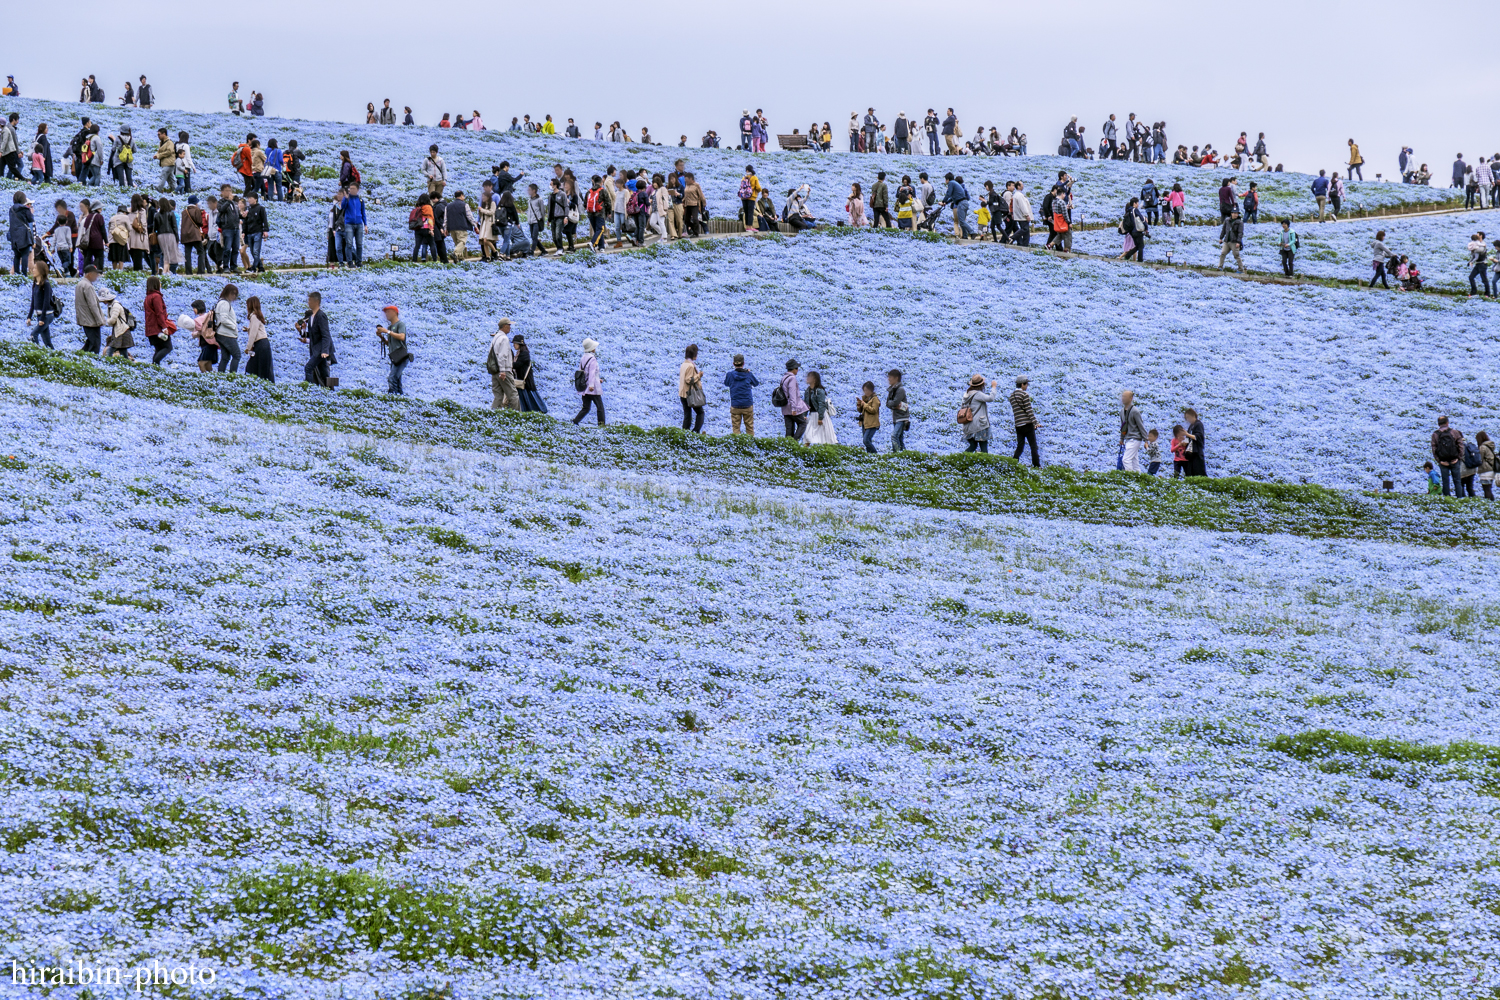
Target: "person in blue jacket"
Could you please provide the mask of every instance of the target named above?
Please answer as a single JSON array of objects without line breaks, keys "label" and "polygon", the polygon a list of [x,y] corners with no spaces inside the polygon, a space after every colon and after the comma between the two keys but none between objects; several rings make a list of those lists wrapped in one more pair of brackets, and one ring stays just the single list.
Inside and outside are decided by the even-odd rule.
[{"label": "person in blue jacket", "polygon": [[361,199],[359,185],[350,185],[344,204],[343,225],[343,246],[345,257],[344,263],[362,267],[362,243],[366,220],[365,208]]},{"label": "person in blue jacket", "polygon": [[949,173],[944,176],[948,183],[941,204],[950,205],[953,215],[956,237],[974,238],[978,233],[968,222],[969,197],[960,177]]},{"label": "person in blue jacket", "polygon": [[742,423],[745,432],[751,437],[755,437],[754,418],[753,387],[759,384],[759,380],[745,368],[745,357],[741,354],[736,354],[733,359],[733,370],[726,374],[724,383],[730,391],[732,434],[740,435]]},{"label": "person in blue jacket", "polygon": [[1319,222],[1324,221],[1327,214],[1326,210],[1329,190],[1329,181],[1326,175],[1326,170],[1320,170],[1318,177],[1314,179],[1311,185],[1311,190],[1317,202],[1319,210]]}]

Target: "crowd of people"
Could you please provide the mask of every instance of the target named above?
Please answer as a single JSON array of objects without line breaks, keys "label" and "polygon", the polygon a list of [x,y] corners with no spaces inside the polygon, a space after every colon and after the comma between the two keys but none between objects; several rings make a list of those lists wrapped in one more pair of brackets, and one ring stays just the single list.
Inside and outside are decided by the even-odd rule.
[{"label": "crowd of people", "polygon": [[1485,498],[1493,501],[1497,473],[1500,468],[1496,442],[1483,430],[1476,432],[1472,440],[1467,440],[1460,430],[1452,425],[1448,416],[1441,416],[1430,440],[1431,459],[1423,465],[1428,478],[1428,493],[1462,498],[1477,496],[1474,484],[1478,478]]}]

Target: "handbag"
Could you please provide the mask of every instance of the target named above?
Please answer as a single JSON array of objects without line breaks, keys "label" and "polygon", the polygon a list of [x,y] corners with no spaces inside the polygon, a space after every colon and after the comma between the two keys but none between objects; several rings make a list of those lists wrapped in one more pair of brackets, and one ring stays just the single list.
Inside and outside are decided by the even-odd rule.
[{"label": "handbag", "polygon": [[700,380],[689,387],[687,394],[685,398],[687,407],[694,408],[701,407],[706,405],[706,397]]}]

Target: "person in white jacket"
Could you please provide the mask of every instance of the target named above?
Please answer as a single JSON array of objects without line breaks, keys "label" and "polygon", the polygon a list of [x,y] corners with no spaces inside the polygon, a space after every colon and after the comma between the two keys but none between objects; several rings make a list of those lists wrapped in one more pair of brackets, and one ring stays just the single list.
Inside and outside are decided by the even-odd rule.
[{"label": "person in white jacket", "polygon": [[1017,224],[1016,241],[1017,245],[1029,246],[1031,224],[1034,218],[1033,212],[1028,199],[1024,192],[1024,185],[1018,181],[1011,199],[1012,218]]},{"label": "person in white jacket", "polygon": [[423,172],[427,182],[429,195],[436,196],[441,194],[446,183],[446,168],[445,163],[438,150],[438,146],[434,144],[430,146],[429,153],[423,164]]},{"label": "person in white jacket", "polygon": [[650,219],[651,228],[655,230],[663,240],[675,238],[675,234],[669,231],[668,223],[671,207],[671,196],[665,182],[665,177],[661,175],[655,175],[652,179],[653,187],[652,200],[653,204]]}]

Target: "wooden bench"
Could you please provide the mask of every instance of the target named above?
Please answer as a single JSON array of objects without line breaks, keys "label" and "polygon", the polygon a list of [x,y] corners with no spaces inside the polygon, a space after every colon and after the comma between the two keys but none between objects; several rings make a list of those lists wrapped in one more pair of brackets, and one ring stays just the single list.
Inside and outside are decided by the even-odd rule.
[{"label": "wooden bench", "polygon": [[787,135],[777,134],[778,144],[782,150],[797,151],[809,149],[808,136],[794,133]]}]

